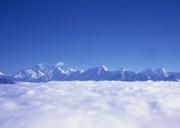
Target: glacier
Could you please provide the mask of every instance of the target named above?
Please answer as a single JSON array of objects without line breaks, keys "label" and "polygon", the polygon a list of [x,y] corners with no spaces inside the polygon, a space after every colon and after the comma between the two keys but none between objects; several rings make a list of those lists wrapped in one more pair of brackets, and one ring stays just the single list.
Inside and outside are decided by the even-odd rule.
[{"label": "glacier", "polygon": [[111,128],[109,127],[116,128],[180,128],[180,82],[166,82],[162,81],[156,82],[151,81],[141,82],[107,81],[51,81],[53,82],[41,83],[34,83],[22,82],[14,84],[0,84],[0,128]]}]

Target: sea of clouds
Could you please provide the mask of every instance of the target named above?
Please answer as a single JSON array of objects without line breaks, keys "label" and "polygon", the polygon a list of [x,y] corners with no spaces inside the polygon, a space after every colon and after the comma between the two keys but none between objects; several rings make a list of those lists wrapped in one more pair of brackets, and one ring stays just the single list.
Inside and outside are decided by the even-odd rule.
[{"label": "sea of clouds", "polygon": [[75,82],[64,82],[34,83],[20,83],[13,85],[0,85],[0,128],[180,128],[180,82],[150,82],[152,81],[144,82],[116,82],[111,81],[97,82],[93,81],[83,82],[73,81]]}]

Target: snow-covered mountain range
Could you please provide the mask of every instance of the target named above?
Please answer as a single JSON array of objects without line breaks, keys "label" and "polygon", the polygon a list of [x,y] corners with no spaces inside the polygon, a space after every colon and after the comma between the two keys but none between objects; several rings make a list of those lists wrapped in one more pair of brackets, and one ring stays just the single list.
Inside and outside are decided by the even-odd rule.
[{"label": "snow-covered mountain range", "polygon": [[145,81],[149,80],[156,81],[179,81],[180,79],[180,73],[176,72],[168,72],[163,68],[155,69],[149,68],[143,71],[139,72],[137,72],[129,70],[122,68],[118,70],[114,71],[111,71],[104,65],[86,70],[85,71],[77,69],[70,68],[63,63],[61,62],[60,62],[53,66],[49,66],[44,64],[38,64],[32,67],[26,68],[14,74],[9,76],[5,75],[2,73],[0,73],[0,83],[14,83],[11,81],[31,82],[38,82],[59,81],[71,81],[75,80],[82,81],[93,80],[98,81],[105,80],[128,81]]},{"label": "snow-covered mountain range", "polygon": [[4,74],[5,73],[0,72],[0,84],[13,84],[14,82]]},{"label": "snow-covered mountain range", "polygon": [[149,68],[143,71],[139,72],[132,71],[121,68],[120,70],[112,71],[108,70],[108,68],[104,65],[86,70],[85,71],[77,69],[70,68],[63,63],[61,62],[60,62],[53,66],[48,66],[44,64],[39,64],[32,67],[21,70],[8,78],[15,81],[39,82],[58,81],[68,81],[77,80],[82,81],[93,80],[97,81],[104,80],[108,80],[127,81],[145,81],[149,80],[158,81],[176,81],[180,80],[180,73],[172,72],[167,72],[164,68],[154,69]]}]

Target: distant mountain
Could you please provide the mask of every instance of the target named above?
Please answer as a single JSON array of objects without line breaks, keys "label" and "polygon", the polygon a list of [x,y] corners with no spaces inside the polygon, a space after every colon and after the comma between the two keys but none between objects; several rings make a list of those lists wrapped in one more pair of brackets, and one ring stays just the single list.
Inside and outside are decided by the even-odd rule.
[{"label": "distant mountain", "polygon": [[110,73],[112,72],[108,71],[108,68],[104,65],[102,65],[102,66],[94,68],[89,69],[85,71],[80,74],[80,80],[109,80],[110,76]]},{"label": "distant mountain", "polygon": [[104,80],[108,80],[127,81],[145,81],[149,80],[158,81],[176,81],[180,80],[180,73],[168,72],[163,68],[155,69],[149,68],[143,71],[139,72],[132,71],[122,68],[119,70],[113,71],[109,71],[107,67],[104,65],[86,70],[84,71],[71,68],[67,67],[64,63],[60,62],[53,66],[48,66],[43,64],[39,64],[29,68],[24,69],[11,76],[12,79],[16,81],[20,81],[37,82],[57,81],[68,81],[77,80],[82,81],[93,80],[97,81]]},{"label": "distant mountain", "polygon": [[20,81],[38,82],[45,81],[49,81],[49,76],[48,71],[49,73],[49,67],[42,64],[40,64],[33,66],[34,67],[24,69],[20,71],[11,77],[15,80]]},{"label": "distant mountain", "polygon": [[152,80],[155,81],[166,80],[168,78],[168,74],[164,68],[155,69],[149,68],[141,72],[137,73],[135,80],[136,79],[140,81]]},{"label": "distant mountain", "polygon": [[166,80],[171,81],[179,81],[180,79],[180,73],[171,73],[173,72],[169,73],[172,74],[168,76]]},{"label": "distant mountain", "polygon": [[6,76],[6,75],[1,72],[0,73],[0,84],[12,84],[15,83]]},{"label": "distant mountain", "polygon": [[110,76],[110,80],[114,80],[129,81],[134,81],[136,74],[136,72],[134,71],[127,70],[123,68],[119,69],[121,70],[114,71],[110,73],[111,75]]},{"label": "distant mountain", "polygon": [[59,62],[60,63],[58,63],[54,66],[47,66],[43,64],[39,64],[29,68],[24,69],[15,74],[10,78],[12,78],[16,81],[20,81],[37,82],[43,82],[55,80],[70,80],[73,78],[69,78],[74,74],[79,71],[71,68],[67,68],[64,64]]}]

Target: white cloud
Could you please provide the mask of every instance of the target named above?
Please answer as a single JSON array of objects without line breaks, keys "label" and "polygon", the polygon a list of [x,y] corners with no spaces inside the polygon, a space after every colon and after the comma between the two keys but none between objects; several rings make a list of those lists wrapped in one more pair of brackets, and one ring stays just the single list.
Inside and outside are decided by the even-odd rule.
[{"label": "white cloud", "polygon": [[76,128],[149,128],[179,128],[180,126],[179,119],[180,121],[180,82],[112,82],[94,82],[90,81],[86,82],[53,82],[37,84],[27,83],[21,83],[14,85],[0,85],[0,128]]}]

